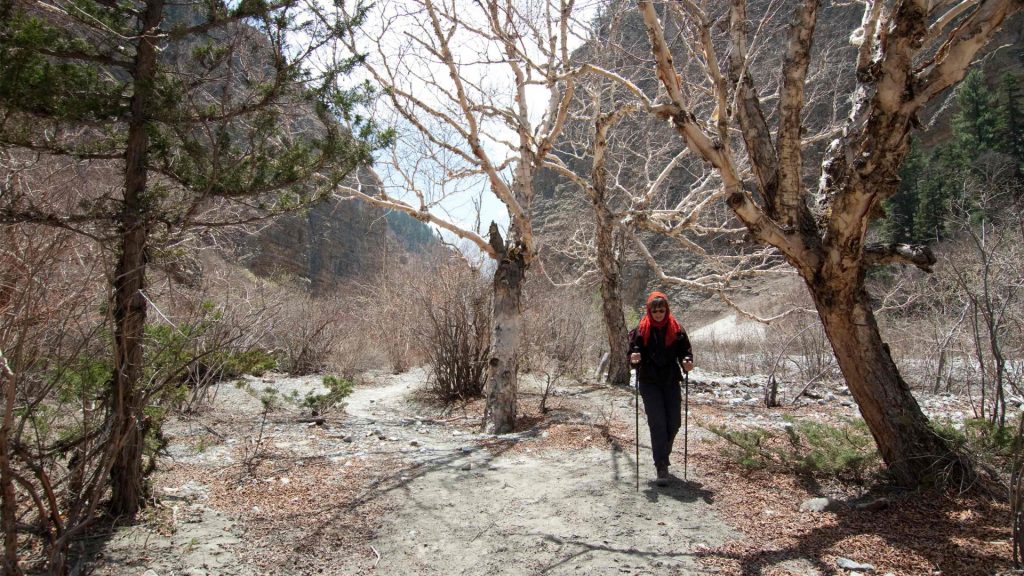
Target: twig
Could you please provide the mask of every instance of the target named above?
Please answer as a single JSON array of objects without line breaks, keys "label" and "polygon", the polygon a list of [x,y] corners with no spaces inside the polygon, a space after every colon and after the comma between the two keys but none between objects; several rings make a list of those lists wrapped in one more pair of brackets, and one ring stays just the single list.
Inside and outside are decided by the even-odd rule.
[{"label": "twig", "polygon": [[381,558],[381,556],[379,552],[371,545],[370,547],[376,557],[373,567],[376,568],[376,567],[379,562]]},{"label": "twig", "polygon": [[807,382],[799,392],[795,395],[791,401],[791,405],[796,403],[796,402],[807,390],[813,383],[826,373],[828,369],[827,368],[822,370],[816,375],[809,380]]}]

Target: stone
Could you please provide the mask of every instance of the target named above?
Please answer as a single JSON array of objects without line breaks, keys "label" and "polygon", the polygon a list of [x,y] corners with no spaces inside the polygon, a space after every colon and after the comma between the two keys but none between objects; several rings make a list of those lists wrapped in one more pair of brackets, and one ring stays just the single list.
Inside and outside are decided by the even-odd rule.
[{"label": "stone", "polygon": [[839,506],[839,502],[830,498],[822,497],[809,499],[802,502],[799,508],[800,512],[817,512],[834,511]]},{"label": "stone", "polygon": [[847,558],[841,557],[837,559],[837,566],[845,570],[851,570],[861,572],[870,573],[874,572],[875,568],[872,564],[860,563]]}]

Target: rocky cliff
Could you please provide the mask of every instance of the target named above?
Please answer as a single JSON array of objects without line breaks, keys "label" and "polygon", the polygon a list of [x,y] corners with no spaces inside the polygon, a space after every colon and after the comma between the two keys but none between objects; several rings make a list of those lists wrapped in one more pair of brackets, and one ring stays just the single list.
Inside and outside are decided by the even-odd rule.
[{"label": "rocky cliff", "polygon": [[385,267],[436,248],[438,244],[432,230],[424,224],[402,213],[387,212],[357,200],[328,199],[306,210],[280,217],[242,242],[249,255],[245,263],[255,273],[262,276],[284,275],[306,279],[315,293],[329,290],[344,281],[362,275],[374,275]]}]

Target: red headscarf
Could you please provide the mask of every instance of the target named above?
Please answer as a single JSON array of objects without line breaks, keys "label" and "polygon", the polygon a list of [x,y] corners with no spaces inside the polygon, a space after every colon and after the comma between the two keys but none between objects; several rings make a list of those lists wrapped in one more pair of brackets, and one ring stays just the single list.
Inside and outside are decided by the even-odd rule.
[{"label": "red headscarf", "polygon": [[[645,346],[647,346],[652,327],[660,329],[665,328],[666,331],[665,342],[666,347],[671,346],[680,332],[681,328],[668,307],[668,297],[662,292],[654,291],[648,297],[646,303],[646,313],[640,322],[638,327],[637,332],[642,338]],[[668,310],[665,316],[660,323],[653,320],[651,314],[651,306],[653,301],[658,298],[663,299]]]}]

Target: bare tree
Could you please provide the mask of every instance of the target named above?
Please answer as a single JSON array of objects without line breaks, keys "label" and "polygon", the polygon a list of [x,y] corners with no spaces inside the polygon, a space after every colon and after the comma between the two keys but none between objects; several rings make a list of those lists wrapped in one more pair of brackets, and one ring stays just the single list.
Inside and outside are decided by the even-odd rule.
[{"label": "bare tree", "polygon": [[[671,124],[690,150],[713,168],[720,182],[717,191],[756,241],[775,247],[805,281],[849,386],[895,480],[908,486],[950,471],[954,480],[969,484],[976,477],[973,467],[932,431],[882,340],[863,280],[869,267],[896,262],[911,263],[927,271],[935,261],[930,252],[915,246],[870,244],[865,241],[869,223],[881,215],[881,202],[896,192],[900,165],[907,152],[910,134],[923,107],[965,76],[970,63],[1005,20],[1022,6],[1013,0],[946,2],[872,0],[865,2],[861,25],[850,33],[857,46],[854,66],[841,73],[854,85],[848,117],[839,134],[832,132],[816,189],[805,169],[808,133],[805,103],[813,57],[820,3],[816,0],[797,2],[777,79],[777,111],[770,118],[752,71],[751,32],[754,28],[744,0],[732,0],[728,9],[728,55],[723,76],[713,34],[715,20],[698,3],[686,0],[670,6],[673,18],[696,29],[693,51],[703,53],[704,86],[678,73],[662,16],[651,2],[640,0],[638,7],[648,33],[661,92],[647,107],[652,113]],[[707,89],[715,105],[703,122],[698,119],[698,89]],[[734,133],[742,138],[743,150],[731,146]],[[746,164],[753,178],[744,178]]]},{"label": "bare tree", "polygon": [[1005,214],[1002,207],[1012,204],[1015,190],[996,174],[979,174],[965,181],[965,196],[954,201],[950,218],[960,237],[943,260],[946,273],[951,276],[961,300],[969,329],[969,347],[975,360],[980,381],[978,414],[1000,428],[1006,426],[1007,393],[1020,394],[1019,375],[1013,359],[1019,356],[1021,317],[1020,293],[1024,279],[1024,269],[1021,265],[1019,214]]},{"label": "bare tree", "polygon": [[[340,189],[339,193],[405,212],[468,240],[495,262],[492,334],[486,390],[485,429],[496,434],[514,430],[518,382],[516,360],[522,335],[521,304],[524,275],[538,254],[531,219],[535,179],[563,128],[579,71],[570,66],[569,48],[574,30],[580,29],[573,0],[562,0],[537,3],[489,0],[473,2],[418,0],[411,2],[381,2],[375,9],[382,28],[352,39],[349,48],[370,54],[366,65],[374,82],[384,87],[388,110],[399,124],[397,144],[390,157],[380,158],[381,184],[377,192],[364,192],[359,184]],[[485,189],[507,209],[509,221],[505,235],[493,221],[486,232],[462,223],[447,210],[459,197],[463,203]],[[538,103],[537,93],[547,96]]]}]

